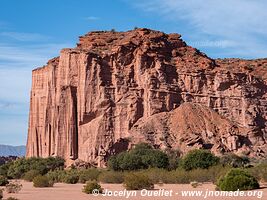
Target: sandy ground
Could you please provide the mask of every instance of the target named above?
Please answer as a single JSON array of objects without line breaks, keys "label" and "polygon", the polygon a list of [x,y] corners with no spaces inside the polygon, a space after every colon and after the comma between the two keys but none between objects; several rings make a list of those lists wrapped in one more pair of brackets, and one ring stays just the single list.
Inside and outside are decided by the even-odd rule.
[{"label": "sandy ground", "polygon": [[[8,194],[4,193],[4,199],[11,196],[19,199],[20,200],[89,200],[93,199],[100,200],[127,199],[127,192],[121,184],[101,184],[103,188],[108,190],[113,196],[103,196],[101,193],[97,196],[85,194],[82,192],[83,184],[73,184],[75,185],[61,183],[55,184],[53,188],[34,188],[32,183],[21,181],[23,187],[21,191],[17,194]],[[129,196],[128,199],[136,200],[143,199],[148,199],[155,200],[153,199],[184,200],[196,200],[203,199],[212,200],[216,199],[221,200],[227,200],[231,199],[236,200],[247,200],[260,199],[267,200],[267,188],[265,187],[259,190],[250,191],[251,194],[245,194],[250,195],[255,192],[255,196],[242,196],[235,197],[237,196],[230,197],[216,196],[215,191],[215,186],[210,183],[206,183],[201,185],[194,189],[191,185],[187,184],[173,184],[155,185],[155,189],[149,191],[149,195],[153,192],[153,196],[147,196],[148,194],[145,190],[141,195],[141,191],[128,191]],[[202,196],[186,197],[182,196],[182,191],[202,191]],[[205,198],[206,191],[212,191],[213,195]],[[114,191],[121,191],[121,197],[115,196]],[[162,196],[155,196],[159,194]]]}]

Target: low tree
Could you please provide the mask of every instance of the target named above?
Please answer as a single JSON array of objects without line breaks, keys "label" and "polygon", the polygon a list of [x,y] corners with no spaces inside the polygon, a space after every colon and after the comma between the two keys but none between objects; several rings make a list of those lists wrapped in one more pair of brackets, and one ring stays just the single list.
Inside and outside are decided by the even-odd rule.
[{"label": "low tree", "polygon": [[133,149],[127,152],[123,152],[115,156],[113,156],[109,159],[108,163],[108,167],[116,171],[121,170],[134,170],[151,168],[167,168],[169,164],[169,159],[167,155],[167,154],[160,150],[155,149],[151,146],[148,144],[142,143],[137,145],[133,148]]},{"label": "low tree", "polygon": [[193,150],[188,153],[188,154],[184,156],[181,163],[181,167],[186,170],[188,171],[189,170],[201,168],[202,169],[206,169],[219,163],[219,158],[214,155],[210,152],[206,150],[200,150],[196,149],[198,150]]},{"label": "low tree", "polygon": [[231,154],[233,153],[225,155],[220,158],[220,163],[224,166],[228,165],[229,166],[236,168],[239,168],[247,166],[250,162],[249,158],[244,156],[239,156],[235,154]]}]

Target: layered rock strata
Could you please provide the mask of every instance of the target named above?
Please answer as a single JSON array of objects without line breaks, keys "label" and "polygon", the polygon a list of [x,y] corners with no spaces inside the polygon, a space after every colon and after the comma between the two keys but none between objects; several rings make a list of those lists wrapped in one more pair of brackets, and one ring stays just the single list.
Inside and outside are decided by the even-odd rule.
[{"label": "layered rock strata", "polygon": [[70,160],[79,159],[102,167],[110,155],[128,149],[133,144],[140,141],[152,143],[155,147],[164,148],[178,148],[183,152],[193,148],[207,148],[219,154],[229,151],[243,153],[250,155],[265,156],[266,151],[267,87],[265,77],[267,63],[266,59],[256,60],[224,59],[214,60],[184,42],[179,34],[168,34],[147,29],[138,29],[133,31],[123,32],[109,32],[105,31],[91,32],[80,38],[76,48],[61,49],[60,56],[49,61],[46,66],[33,70],[27,149],[27,156],[60,156]]}]

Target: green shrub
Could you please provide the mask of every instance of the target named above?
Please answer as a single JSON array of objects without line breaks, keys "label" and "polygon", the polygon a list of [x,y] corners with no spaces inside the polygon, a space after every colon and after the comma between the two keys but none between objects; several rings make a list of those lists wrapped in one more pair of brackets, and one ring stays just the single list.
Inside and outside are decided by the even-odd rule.
[{"label": "green shrub", "polygon": [[9,168],[12,164],[14,161],[10,161],[0,166],[0,175],[7,177],[8,176],[8,172]]},{"label": "green shrub", "polygon": [[[119,159],[119,166],[121,170],[135,170],[139,169],[144,168],[143,165],[141,157],[130,152],[129,153],[121,154],[122,155],[118,157]],[[123,155],[125,156],[122,156]],[[121,157],[123,158],[120,158]]]},{"label": "green shrub", "polygon": [[86,183],[88,181],[93,180],[97,180],[101,172],[101,171],[95,168],[91,168],[89,169],[81,170],[79,173],[79,182],[82,183]]},{"label": "green shrub", "polygon": [[35,177],[39,175],[40,175],[39,171],[35,170],[31,170],[27,172],[23,175],[23,179],[27,181],[32,182]]},{"label": "green shrub", "polygon": [[108,167],[111,169],[116,171],[121,170],[134,170],[151,168],[155,167],[156,168],[167,168],[169,165],[169,159],[166,153],[163,152],[159,150],[153,149],[150,145],[143,143],[136,145],[133,149],[128,152],[123,152],[115,156],[112,156],[108,161]]},{"label": "green shrub", "polygon": [[78,183],[79,179],[79,174],[78,170],[69,170],[67,171],[66,172],[66,173],[63,179],[63,182],[69,184],[74,184]]},{"label": "green shrub", "polygon": [[222,156],[220,159],[220,163],[224,166],[228,165],[229,166],[236,168],[238,168],[245,167],[248,163],[249,165],[250,161],[248,157],[241,157],[234,154],[229,154]]},{"label": "green shrub", "polygon": [[243,170],[239,169],[232,169],[223,177],[218,181],[217,186],[220,190],[225,191],[235,191],[239,189],[240,190],[248,190],[257,189],[259,188],[259,184],[255,177],[254,177],[247,172]]},{"label": "green shrub", "polygon": [[4,176],[1,176],[0,174],[0,186],[4,186],[8,184],[9,183],[8,179]]},{"label": "green shrub", "polygon": [[9,193],[18,193],[22,188],[22,184],[21,184],[18,182],[12,182],[14,183],[10,183],[6,185],[6,192]]},{"label": "green shrub", "polygon": [[145,156],[144,154],[142,157],[142,163],[144,164],[144,168],[167,168],[169,165],[169,159],[166,153],[163,152],[159,150],[148,150]]},{"label": "green shrub", "polygon": [[50,181],[48,177],[39,175],[40,176],[38,176],[33,179],[33,186],[36,187],[42,187],[40,188],[45,187],[53,187],[53,183],[54,184],[51,180]]},{"label": "green shrub", "polygon": [[183,169],[179,168],[176,170],[169,171],[165,169],[152,168],[140,171],[142,172],[148,176],[151,181],[155,184],[159,183],[174,184],[188,184],[195,181],[200,182],[211,182],[215,183],[219,177],[220,178],[223,174],[224,175],[228,172],[230,168],[229,167],[225,167],[218,165],[211,167],[207,169],[196,169],[188,171],[187,171]]},{"label": "green shrub", "polygon": [[103,189],[102,189],[100,184],[96,183],[98,182],[94,180],[92,181],[87,181],[85,186],[84,184],[84,187],[82,191],[87,194],[92,194],[93,190],[98,190],[99,193],[102,193],[103,191]]},{"label": "green shrub", "polygon": [[21,158],[12,162],[9,167],[7,173],[8,177],[18,179],[22,177],[22,175],[31,170],[35,170],[39,172],[39,173],[43,175],[47,173],[48,171],[52,170],[60,169],[64,168],[64,161],[63,159],[58,157],[40,158],[33,157],[31,158]]},{"label": "green shrub", "polygon": [[[123,152],[116,155],[116,156],[114,155],[109,158],[107,164],[108,168],[116,171],[121,170],[120,167],[119,160],[122,158],[123,158],[125,152]],[[119,158],[120,156],[121,158]]]},{"label": "green shrub", "polygon": [[154,184],[149,178],[146,174],[142,173],[138,172],[140,173],[130,173],[126,175],[125,174],[124,181],[124,187],[128,190],[135,190],[148,189],[152,189],[154,188]]},{"label": "green shrub", "polygon": [[123,183],[124,179],[124,174],[122,172],[110,171],[105,171],[101,173],[98,178],[99,181],[105,183],[114,183],[118,184]]},{"label": "green shrub", "polygon": [[168,171],[164,169],[149,169],[147,170],[141,171],[148,176],[151,181],[155,184],[159,183],[174,184],[188,184],[192,181],[197,181],[201,182],[203,180],[207,181],[210,178],[207,178],[207,172],[203,170],[198,170],[186,171],[183,169],[179,169],[171,171]]},{"label": "green shrub", "polygon": [[173,180],[173,183],[180,184],[189,184],[191,180],[190,179],[189,173],[186,171],[182,169],[177,169],[177,170],[172,172],[171,174],[170,172],[170,177],[167,178],[170,180],[168,180],[171,184]]},{"label": "green shrub", "polygon": [[184,157],[181,164],[182,168],[188,171],[189,170],[201,168],[202,169],[206,169],[210,167],[211,166],[218,164],[219,160],[219,158],[215,156],[210,152],[205,150],[192,150],[186,155]]},{"label": "green shrub", "polygon": [[49,171],[46,175],[50,181],[55,182],[53,183],[64,182],[64,178],[66,174],[66,171],[64,170],[57,170],[53,171]]}]

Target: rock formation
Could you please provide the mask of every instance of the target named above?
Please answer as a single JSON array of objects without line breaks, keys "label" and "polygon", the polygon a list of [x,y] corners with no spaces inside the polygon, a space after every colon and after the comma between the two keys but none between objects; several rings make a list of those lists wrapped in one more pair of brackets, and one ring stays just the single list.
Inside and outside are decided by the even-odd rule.
[{"label": "rock formation", "polygon": [[76,48],[62,50],[60,56],[48,61],[46,66],[33,70],[27,149],[27,156],[61,156],[69,160],[81,160],[102,166],[110,155],[128,149],[133,144],[140,141],[152,143],[155,147],[164,148],[178,148],[184,152],[192,148],[203,148],[210,149],[218,154],[230,151],[255,156],[265,156],[266,150],[267,91],[266,78],[267,59],[256,60],[224,59],[214,60],[184,42],[179,34],[168,34],[147,29],[138,29],[127,32],[111,32],[105,31],[91,32],[80,38]]}]

